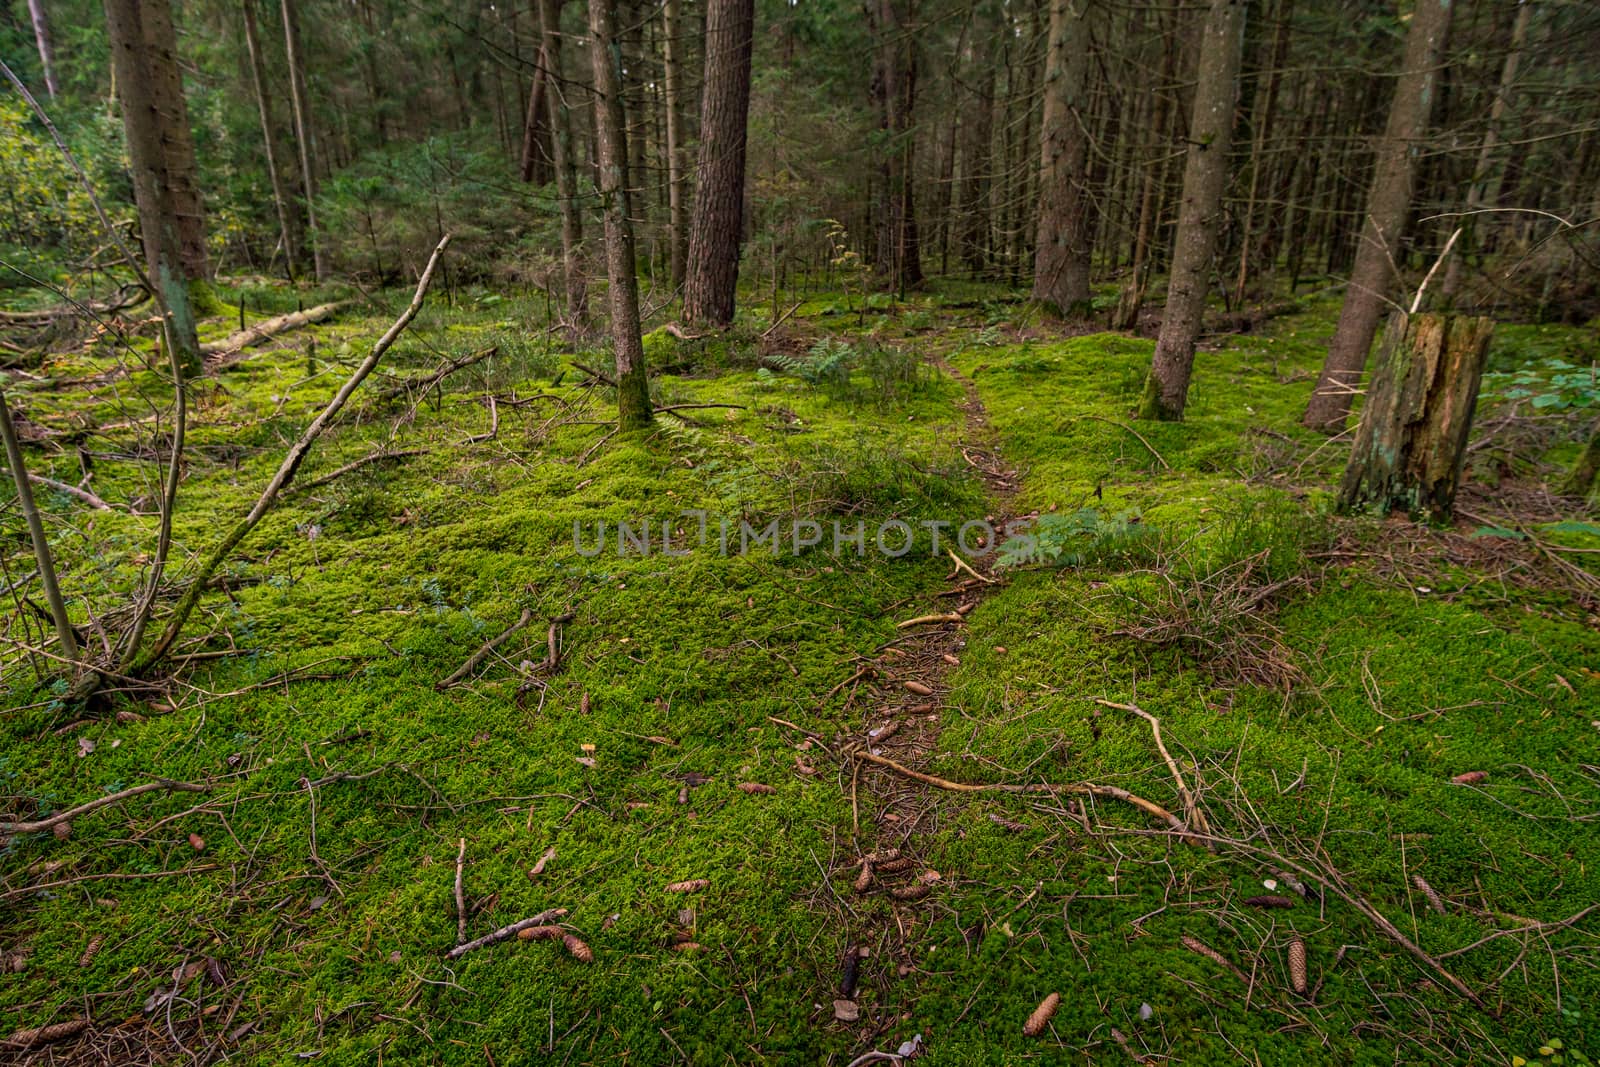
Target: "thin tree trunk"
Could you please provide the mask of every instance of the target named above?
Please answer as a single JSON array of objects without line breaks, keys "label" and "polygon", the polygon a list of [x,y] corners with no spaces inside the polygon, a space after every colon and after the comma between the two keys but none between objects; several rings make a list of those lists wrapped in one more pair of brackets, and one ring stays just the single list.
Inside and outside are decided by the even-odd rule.
[{"label": "thin tree trunk", "polygon": [[1533,8],[1532,0],[1521,0],[1513,27],[1510,46],[1503,64],[1501,76],[1471,180],[1460,223],[1462,231],[1440,287],[1440,300],[1446,306],[1452,306],[1458,294],[1467,255],[1471,252],[1478,226],[1474,213],[1495,200],[1498,192],[1491,173],[1499,140],[1500,128],[1512,94]]},{"label": "thin tree trunk", "polygon": [[265,158],[273,195],[275,209],[285,256],[286,272],[290,280],[294,279],[296,267],[297,253],[291,230],[288,203],[276,160],[272,123],[265,87],[265,74],[254,8],[255,0],[241,0],[247,48],[250,62],[253,91],[257,102],[265,152]]},{"label": "thin tree trunk", "polygon": [[1212,0],[1202,39],[1178,227],[1163,319],[1141,410],[1141,417],[1179,421],[1183,416],[1198,334],[1213,266],[1223,193],[1228,179],[1228,163],[1247,8],[1246,0]]},{"label": "thin tree trunk", "polygon": [[186,374],[199,374],[202,363],[190,293],[190,279],[184,268],[178,216],[173,184],[167,172],[169,157],[165,142],[171,133],[164,127],[170,113],[159,109],[153,67],[161,56],[149,47],[145,18],[146,0],[104,0],[106,17],[148,275],[161,292],[167,310],[166,334],[176,351],[177,363]]},{"label": "thin tree trunk", "polygon": [[541,175],[546,158],[543,142],[547,134],[548,110],[545,101],[550,79],[548,55],[544,47],[537,54],[536,66],[528,96],[524,120],[519,172],[521,181],[525,183],[534,183]]},{"label": "thin tree trunk", "polygon": [[921,283],[920,246],[914,202],[915,159],[913,122],[917,76],[916,35],[908,30],[896,4],[915,0],[876,0],[877,68],[874,84],[883,134],[880,201],[874,266],[881,281],[900,292]]},{"label": "thin tree trunk", "polygon": [[640,324],[634,240],[628,191],[626,123],[622,93],[622,56],[615,28],[614,0],[589,0],[589,22],[595,95],[594,123],[598,161],[598,184],[604,217],[611,331],[614,343],[620,429],[629,430],[648,426],[652,420]]},{"label": "thin tree trunk", "polygon": [[583,251],[583,220],[575,155],[572,144],[572,121],[566,88],[562,82],[562,37],[560,23],[563,0],[540,0],[540,20],[543,34],[542,51],[547,60],[550,79],[546,96],[552,139],[552,154],[560,213],[565,300],[565,321],[573,332],[581,330],[587,318],[587,298]]},{"label": "thin tree trunk", "polygon": [[211,275],[206,235],[204,203],[200,189],[193,139],[176,51],[176,34],[170,0],[141,0],[141,10],[154,105],[160,113],[165,172],[176,223],[181,267],[192,291],[191,304],[209,299],[202,287]]},{"label": "thin tree trunk", "polygon": [[54,101],[58,93],[59,88],[55,72],[53,46],[48,19],[42,0],[27,0],[39,57],[48,97]]},{"label": "thin tree trunk", "polygon": [[980,10],[974,17],[975,23],[965,55],[965,68],[971,89],[961,116],[961,175],[958,192],[959,213],[956,241],[960,256],[972,273],[981,276],[989,269],[988,250],[992,228],[990,193],[992,158],[994,92],[996,66],[992,61],[992,36],[994,28]]},{"label": "thin tree trunk", "polygon": [[300,49],[297,17],[292,0],[281,0],[281,11],[285,37],[286,59],[289,69],[289,82],[292,111],[299,157],[306,216],[306,236],[312,252],[314,275],[317,282],[325,281],[328,273],[326,251],[317,221],[315,201],[317,194],[314,166],[316,152],[309,119],[304,67]]},{"label": "thin tree trunk", "polygon": [[1090,50],[1088,14],[1092,0],[1051,0],[1048,44],[1045,63],[1041,133],[1040,200],[1032,298],[1056,316],[1081,317],[1088,313],[1091,242],[1088,215],[1087,173],[1086,92]]},{"label": "thin tree trunk", "polygon": [[1115,329],[1133,329],[1137,324],[1151,272],[1152,246],[1159,228],[1169,164],[1170,145],[1177,139],[1168,135],[1169,96],[1176,58],[1172,29],[1161,18],[1162,62],[1160,82],[1149,89],[1152,139],[1150,145],[1150,156],[1143,165],[1143,184],[1129,278],[1120,294],[1112,325]]},{"label": "thin tree trunk", "polygon": [[680,0],[664,0],[662,12],[663,24],[663,68],[668,206],[670,231],[669,240],[670,275],[674,290],[684,285],[686,277],[686,260],[689,236],[688,217],[688,203],[684,188],[684,164],[685,146],[682,125],[681,76],[680,67],[681,45],[678,38],[681,31]]},{"label": "thin tree trunk", "polygon": [[753,0],[710,0],[707,11],[705,79],[702,102],[697,187],[691,223],[683,311],[686,322],[726,328],[733,320],[743,222],[745,166],[754,9]]},{"label": "thin tree trunk", "polygon": [[58,584],[56,572],[46,532],[35,502],[16,430],[2,391],[0,391],[0,433],[8,465],[12,473],[18,502],[32,542],[42,587],[61,646],[61,656],[70,661],[77,661],[79,653],[75,632],[72,628]]},{"label": "thin tree trunk", "polygon": [[1411,203],[1421,139],[1429,126],[1439,67],[1449,29],[1452,7],[1450,0],[1418,0],[1408,30],[1405,57],[1376,161],[1364,224],[1341,314],[1319,380],[1303,418],[1304,425],[1332,433],[1343,429],[1363,372],[1382,311],[1397,280],[1396,269]]},{"label": "thin tree trunk", "polygon": [[1281,73],[1288,54],[1289,30],[1294,0],[1282,0],[1276,13],[1278,23],[1268,65],[1262,98],[1254,116],[1253,144],[1251,149],[1249,190],[1243,216],[1243,227],[1240,239],[1238,269],[1233,292],[1233,301],[1236,306],[1244,303],[1249,276],[1259,193],[1267,167],[1267,150],[1281,82]]}]

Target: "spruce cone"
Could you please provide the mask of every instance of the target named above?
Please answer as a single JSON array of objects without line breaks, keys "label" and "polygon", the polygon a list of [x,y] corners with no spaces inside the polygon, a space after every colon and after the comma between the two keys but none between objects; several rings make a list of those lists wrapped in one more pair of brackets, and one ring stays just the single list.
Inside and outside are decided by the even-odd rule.
[{"label": "spruce cone", "polygon": [[1035,1037],[1042,1033],[1055,1013],[1062,999],[1060,994],[1051,992],[1038,1006],[1027,1019],[1022,1028],[1024,1036]]},{"label": "spruce cone", "polygon": [[1307,989],[1307,954],[1305,944],[1297,937],[1292,940],[1288,947],[1288,964],[1291,987],[1296,994],[1304,995]]}]

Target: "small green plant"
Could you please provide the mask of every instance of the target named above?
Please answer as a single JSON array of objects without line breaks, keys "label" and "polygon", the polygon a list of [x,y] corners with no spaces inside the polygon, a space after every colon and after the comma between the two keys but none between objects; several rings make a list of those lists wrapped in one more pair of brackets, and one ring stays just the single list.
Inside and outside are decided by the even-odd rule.
[{"label": "small green plant", "polygon": [[1044,514],[1020,536],[1012,537],[1001,546],[999,564],[1012,567],[1040,562],[1061,567],[1101,566],[1149,560],[1155,553],[1159,538],[1157,530],[1144,524],[1139,515],[1126,512],[1108,515],[1094,508],[1083,508],[1068,514]]},{"label": "small green plant", "polygon": [[1482,392],[1485,397],[1512,403],[1525,401],[1535,410],[1553,412],[1593,408],[1600,405],[1600,365],[1580,366],[1560,358],[1548,358],[1509,372],[1491,372],[1484,375]]}]

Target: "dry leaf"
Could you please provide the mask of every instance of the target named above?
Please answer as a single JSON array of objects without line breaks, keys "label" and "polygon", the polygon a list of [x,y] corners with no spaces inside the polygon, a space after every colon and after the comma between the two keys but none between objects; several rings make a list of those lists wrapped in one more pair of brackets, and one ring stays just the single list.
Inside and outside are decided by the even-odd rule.
[{"label": "dry leaf", "polygon": [[1029,1037],[1035,1037],[1044,1031],[1059,1006],[1062,998],[1059,993],[1052,992],[1042,1000],[1025,1022],[1022,1028],[1023,1035]]},{"label": "dry leaf", "polygon": [[833,1003],[834,1019],[841,1022],[854,1022],[859,1019],[860,1013],[858,1005],[853,1001],[845,999],[835,999]]},{"label": "dry leaf", "polygon": [[82,758],[94,752],[96,748],[96,744],[93,740],[86,738],[79,738],[77,742],[77,749],[79,758]]},{"label": "dry leaf", "polygon": [[532,879],[538,878],[544,871],[549,862],[556,858],[557,853],[555,847],[551,846],[545,852],[527,873],[528,877]]},{"label": "dry leaf", "polygon": [[597,766],[597,762],[593,757],[581,756],[576,758],[576,761],[588,768],[594,768]]}]

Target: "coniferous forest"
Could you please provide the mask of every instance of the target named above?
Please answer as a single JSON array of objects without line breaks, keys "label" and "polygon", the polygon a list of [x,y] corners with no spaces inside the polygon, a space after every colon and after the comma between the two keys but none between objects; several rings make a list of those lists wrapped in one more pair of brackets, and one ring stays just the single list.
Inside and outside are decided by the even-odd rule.
[{"label": "coniferous forest", "polygon": [[1195,1064],[1312,1063],[1591,1064],[1600,1053],[1600,8],[1571,0],[657,0],[348,0],[3,0],[0,43],[0,1064]]}]

